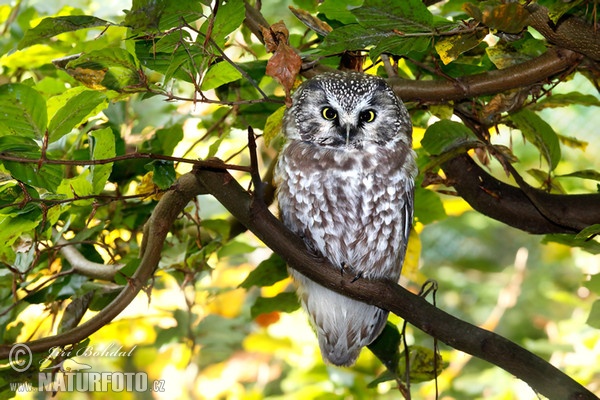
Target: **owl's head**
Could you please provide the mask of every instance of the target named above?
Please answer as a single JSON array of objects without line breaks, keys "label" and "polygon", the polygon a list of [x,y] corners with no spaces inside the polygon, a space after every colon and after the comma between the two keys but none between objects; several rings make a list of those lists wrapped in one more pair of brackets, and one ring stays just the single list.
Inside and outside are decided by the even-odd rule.
[{"label": "owl's head", "polygon": [[356,72],[334,72],[320,75],[305,82],[299,87],[292,99],[292,106],[287,110],[284,118],[283,131],[288,139],[305,141],[330,148],[362,148],[368,145],[387,146],[402,143],[410,148],[412,127],[408,113],[402,102],[393,92],[389,85],[381,78]]}]

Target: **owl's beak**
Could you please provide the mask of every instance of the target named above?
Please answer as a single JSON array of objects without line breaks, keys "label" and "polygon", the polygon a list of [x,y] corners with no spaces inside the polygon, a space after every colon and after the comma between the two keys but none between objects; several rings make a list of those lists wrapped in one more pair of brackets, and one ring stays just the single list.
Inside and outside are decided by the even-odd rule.
[{"label": "owl's beak", "polygon": [[356,135],[357,131],[357,127],[349,123],[343,126],[345,133],[346,145],[349,146],[350,142]]}]

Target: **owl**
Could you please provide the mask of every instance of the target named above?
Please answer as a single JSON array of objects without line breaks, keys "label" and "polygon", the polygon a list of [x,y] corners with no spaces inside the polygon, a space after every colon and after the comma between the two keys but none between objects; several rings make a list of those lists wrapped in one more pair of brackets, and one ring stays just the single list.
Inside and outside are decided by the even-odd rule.
[{"label": "owl", "polygon": [[[317,76],[303,83],[292,97],[292,105],[284,113],[283,130],[286,141],[277,162],[275,180],[281,221],[291,230],[302,237],[310,251],[325,258],[344,273],[351,273],[357,278],[399,280],[412,221],[414,181],[417,170],[412,144],[412,127],[409,115],[402,102],[382,78],[355,72],[333,72]],[[322,356],[326,362],[340,366],[353,366],[363,346],[371,343],[382,331],[386,323],[388,311],[344,296],[328,289],[290,268],[290,272],[296,284],[298,296],[316,331]]]}]

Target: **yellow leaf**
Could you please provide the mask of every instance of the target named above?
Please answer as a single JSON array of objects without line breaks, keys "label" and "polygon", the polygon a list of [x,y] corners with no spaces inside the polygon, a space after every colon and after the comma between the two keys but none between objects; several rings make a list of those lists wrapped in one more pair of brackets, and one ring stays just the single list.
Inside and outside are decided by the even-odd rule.
[{"label": "yellow leaf", "polygon": [[415,229],[411,229],[409,237],[409,240],[406,254],[402,271],[402,274],[408,279],[414,282],[419,283],[424,282],[425,278],[421,276],[418,270],[421,250],[421,246],[422,246],[419,235]]},{"label": "yellow leaf", "polygon": [[265,141],[265,145],[269,146],[272,141],[281,133],[282,127],[282,122],[284,114],[286,107],[282,106],[274,112],[267,118],[263,132],[263,140]]}]

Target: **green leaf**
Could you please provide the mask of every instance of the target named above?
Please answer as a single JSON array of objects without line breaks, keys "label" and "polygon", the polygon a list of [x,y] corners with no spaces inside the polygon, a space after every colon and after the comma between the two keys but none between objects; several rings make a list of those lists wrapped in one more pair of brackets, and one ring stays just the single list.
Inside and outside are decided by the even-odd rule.
[{"label": "green leaf", "polygon": [[32,153],[35,158],[39,153],[39,145],[32,139],[27,137],[15,136],[0,136],[0,152],[5,153],[17,153],[17,155],[24,157]]},{"label": "green leaf", "polygon": [[95,89],[108,89],[120,92],[133,92],[137,90],[142,90],[146,82],[146,78],[140,68],[138,61],[132,54],[125,50],[120,48],[104,48],[102,49],[89,52],[67,63],[65,70],[72,76],[86,86]]},{"label": "green leaf", "polygon": [[478,141],[474,133],[461,123],[448,120],[440,120],[428,127],[421,142],[422,147],[431,155],[438,155],[465,144]]},{"label": "green leaf", "polygon": [[[239,27],[243,22],[245,18],[245,7],[243,1],[236,0],[234,1],[229,1],[219,6],[217,13],[213,20],[212,29],[210,36],[216,43],[219,47],[223,47],[229,34]],[[199,43],[204,41],[204,37],[207,33],[211,18],[208,18],[201,27],[200,30],[203,35],[198,38]]]},{"label": "green leaf", "polygon": [[422,1],[418,0],[409,0],[392,2],[385,0],[365,0],[362,6],[351,11],[356,17],[360,24],[366,27],[375,27],[380,30],[385,31],[399,31],[404,33],[419,32],[431,32],[433,25],[433,16]]},{"label": "green leaf", "polygon": [[266,286],[270,286],[288,277],[288,273],[286,268],[286,264],[281,257],[273,253],[269,258],[261,262],[247,277],[239,286],[243,288],[248,289],[254,286],[262,287]]},{"label": "green leaf", "polygon": [[558,136],[551,126],[533,111],[527,109],[523,109],[518,112],[510,116],[510,119],[523,134],[526,139],[537,147],[541,154],[547,161],[551,170],[554,170],[561,158],[561,151]]},{"label": "green leaf", "polygon": [[549,189],[551,192],[556,193],[566,194],[565,190],[559,182],[552,179],[551,175],[546,171],[541,170],[539,169],[533,168],[526,171],[529,175],[536,179],[545,189]]},{"label": "green leaf", "polygon": [[[116,156],[115,136],[110,127],[107,127],[102,129],[93,131],[89,134],[91,157],[92,160],[99,160],[112,158]],[[113,163],[90,165],[93,193],[98,194],[103,190],[113,169]]]},{"label": "green leaf", "polygon": [[18,45],[18,49],[22,49],[38,43],[42,43],[55,36],[62,33],[83,29],[110,25],[110,22],[104,20],[93,16],[83,15],[73,15],[69,16],[51,17],[44,19],[35,27],[28,30]]},{"label": "green leaf", "polygon": [[0,242],[5,246],[10,246],[23,234],[31,232],[34,228],[38,226],[42,218],[42,211],[36,206],[31,207],[26,207],[26,209],[17,209],[13,207],[2,209],[0,213]]},{"label": "green leaf", "polygon": [[263,130],[263,139],[267,148],[273,140],[281,133],[282,129],[283,116],[287,107],[283,106],[278,109],[266,119],[265,126]]},{"label": "green leaf", "polygon": [[427,225],[433,222],[444,219],[447,216],[440,196],[433,191],[423,188],[420,185],[415,187],[414,210],[415,219],[425,225]]},{"label": "green leaf", "polygon": [[349,24],[356,23],[357,21],[356,17],[352,14],[351,10],[356,7],[362,5],[362,0],[354,0],[350,1],[346,0],[325,0],[319,5],[318,10],[319,13],[323,13],[329,20],[336,20],[346,25]]},{"label": "green leaf", "polygon": [[[400,358],[400,351],[399,353],[401,336],[396,326],[388,321],[382,332],[372,343],[368,345],[369,350],[379,359],[383,362],[386,367],[392,374],[396,374],[398,370],[398,365]],[[372,387],[370,383],[368,387]]]},{"label": "green leaf", "polygon": [[[14,178],[31,186],[46,189],[54,193],[61,182],[64,174],[64,167],[60,165],[50,164],[43,164],[41,169],[38,169],[37,163],[26,163],[11,161],[3,161],[4,166]],[[38,153],[37,158],[41,157],[41,153]]]},{"label": "green leaf", "polygon": [[582,284],[592,292],[598,295],[600,295],[600,274],[595,274],[591,276],[589,280]]},{"label": "green leaf", "polygon": [[440,38],[435,42],[435,48],[444,64],[447,64],[455,60],[463,53],[475,47],[482,42],[486,35],[485,31],[476,31],[474,32],[454,35]]},{"label": "green leaf", "polygon": [[161,189],[168,189],[174,182],[176,178],[176,172],[172,161],[159,160],[155,160],[145,165],[145,168],[150,171],[153,171],[153,182]]},{"label": "green leaf", "polygon": [[586,170],[576,171],[568,174],[558,175],[556,176],[559,177],[573,177],[592,180],[600,181],[600,172],[595,170],[588,169]]},{"label": "green leaf", "polygon": [[106,95],[98,91],[86,90],[69,99],[63,107],[59,109],[53,117],[48,126],[49,134],[49,143],[52,143],[71,131],[76,126],[86,121],[91,117],[95,115],[108,106],[108,101]]},{"label": "green leaf", "polygon": [[255,247],[246,243],[235,240],[226,243],[217,253],[217,257],[222,258],[232,256],[243,255],[251,252],[255,250]]},{"label": "green leaf", "polygon": [[[57,188],[55,193],[64,195],[67,198],[74,198],[93,195],[93,191],[92,184],[88,178],[89,174],[89,170],[84,170],[84,172],[72,178],[63,179]],[[87,199],[75,200],[74,204],[80,206],[86,206],[93,203],[93,199],[89,198]]]},{"label": "green leaf", "polygon": [[0,86],[0,136],[9,135],[19,136],[40,139],[44,136],[47,124],[47,119],[46,102],[40,93],[28,86],[21,84],[8,84]]},{"label": "green leaf", "polygon": [[272,297],[267,298],[263,297],[258,297],[252,306],[250,312],[253,319],[257,317],[258,315],[275,311],[279,311],[289,313],[297,310],[300,306],[298,299],[295,293],[289,292],[284,292]]},{"label": "green leaf", "polygon": [[68,305],[63,313],[62,317],[58,326],[57,333],[62,333],[67,332],[77,326],[83,317],[89,306],[94,295],[94,292],[88,292],[80,296],[74,298]]},{"label": "green leaf", "polygon": [[242,74],[233,66],[229,62],[223,61],[215,64],[210,67],[204,76],[201,87],[202,90],[208,90],[216,88],[223,85],[237,80],[241,78]]},{"label": "green leaf", "polygon": [[583,94],[579,92],[569,92],[571,93],[558,94],[554,94],[544,97],[543,100],[539,101],[532,106],[532,110],[540,110],[546,108],[566,107],[575,104],[586,106],[600,106],[600,99],[594,95],[588,94]]},{"label": "green leaf", "polygon": [[596,241],[592,240],[582,239],[581,238],[577,239],[576,235],[564,234],[551,234],[546,236],[542,239],[542,243],[548,243],[553,242],[562,244],[573,247],[578,247],[592,254],[600,254],[600,243]]},{"label": "green leaf", "polygon": [[578,233],[575,237],[575,239],[580,239],[587,240],[596,235],[600,235],[600,224],[594,224],[585,228]]},{"label": "green leaf", "polygon": [[373,60],[377,59],[382,53],[387,53],[395,55],[402,56],[410,52],[422,52],[427,50],[430,46],[432,38],[429,36],[423,36],[411,37],[398,35],[384,37],[374,48],[372,48],[369,53],[369,57]]},{"label": "green leaf", "polygon": [[387,32],[384,32],[374,28],[366,28],[358,24],[351,24],[335,29],[326,36],[319,50],[325,52],[343,52],[347,50],[358,50],[366,48],[368,46],[378,44],[383,38],[395,34]]},{"label": "green leaf", "polygon": [[586,322],[589,326],[594,327],[592,328],[600,329],[600,300],[595,300],[590,311],[590,313]]},{"label": "green leaf", "polygon": [[162,128],[157,130],[151,140],[149,141],[148,152],[156,154],[168,155],[168,156],[172,155],[175,148],[183,138],[183,129],[181,124],[175,124],[167,128]]},{"label": "green leaf", "polygon": [[183,21],[189,24],[204,16],[202,5],[203,2],[198,0],[183,0],[169,1],[159,0],[159,2],[166,3],[166,7],[160,17],[159,30],[164,31],[168,30],[171,28],[181,26]]},{"label": "green leaf", "polygon": [[586,150],[589,143],[589,142],[581,140],[578,139],[573,137],[561,135],[562,134],[558,134],[559,142],[568,147],[584,151]]}]

